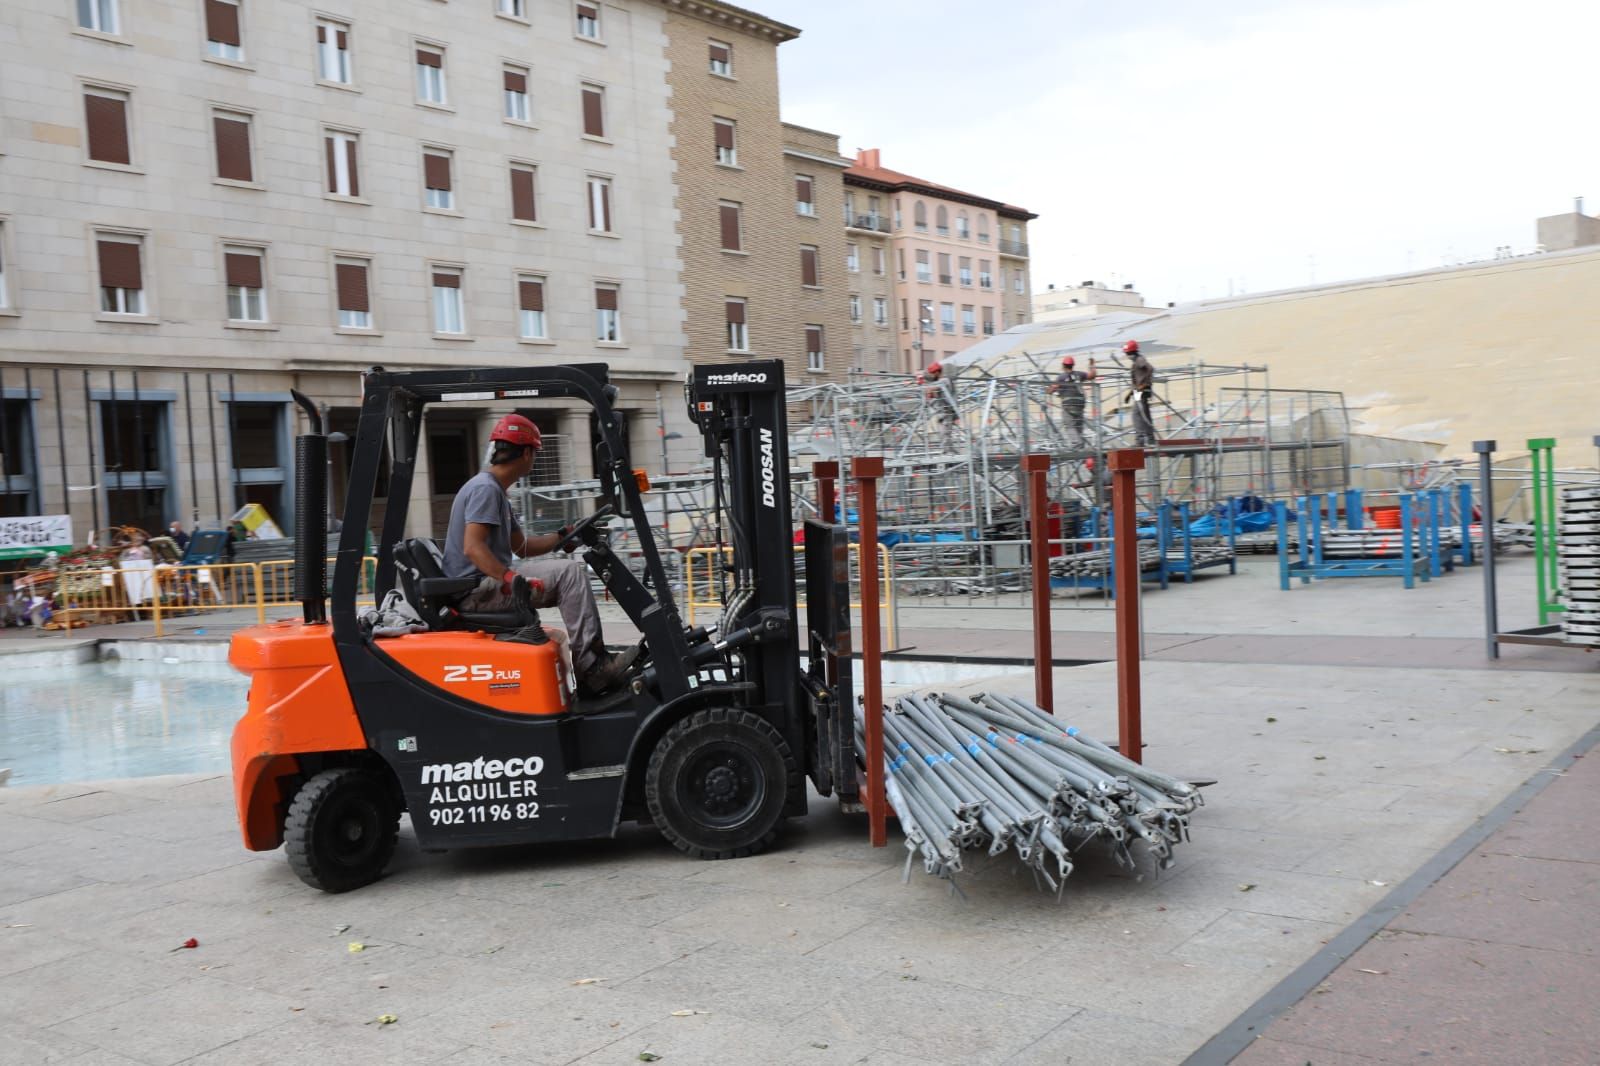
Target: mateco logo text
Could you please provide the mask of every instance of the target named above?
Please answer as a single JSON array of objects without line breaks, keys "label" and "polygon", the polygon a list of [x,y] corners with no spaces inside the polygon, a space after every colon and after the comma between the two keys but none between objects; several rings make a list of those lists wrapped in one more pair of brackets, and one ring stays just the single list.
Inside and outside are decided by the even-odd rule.
[{"label": "mateco logo text", "polygon": [[422,785],[507,779],[537,776],[543,770],[543,761],[539,756],[504,760],[480,758],[470,762],[431,764],[422,767],[421,780]]},{"label": "mateco logo text", "polygon": [[776,508],[776,481],[774,443],[774,436],[770,429],[763,428],[760,433],[761,477],[763,505],[769,508]]},{"label": "mateco logo text", "polygon": [[764,372],[734,372],[732,373],[717,373],[709,374],[707,378],[707,385],[758,384],[765,384],[769,376]]}]

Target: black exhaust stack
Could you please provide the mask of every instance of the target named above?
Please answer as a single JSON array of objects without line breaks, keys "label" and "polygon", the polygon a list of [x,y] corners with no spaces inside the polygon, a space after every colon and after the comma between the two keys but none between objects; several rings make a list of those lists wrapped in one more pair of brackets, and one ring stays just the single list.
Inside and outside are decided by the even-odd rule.
[{"label": "black exhaust stack", "polygon": [[295,596],[302,602],[304,622],[308,624],[326,624],[326,561],[328,517],[327,512],[327,438],[321,415],[314,403],[297,390],[290,390],[294,401],[306,412],[312,431],[296,437],[295,446],[295,539],[296,543]]}]

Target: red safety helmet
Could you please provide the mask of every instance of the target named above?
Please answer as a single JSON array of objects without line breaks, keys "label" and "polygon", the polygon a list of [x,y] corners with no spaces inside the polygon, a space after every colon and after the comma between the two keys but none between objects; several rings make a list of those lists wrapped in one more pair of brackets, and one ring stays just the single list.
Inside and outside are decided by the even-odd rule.
[{"label": "red safety helmet", "polygon": [[1075,359],[1071,356],[1062,357],[1062,367],[1071,367],[1075,366]]},{"label": "red safety helmet", "polygon": [[1122,350],[1126,354],[1138,354],[1140,350],[1138,342],[1134,340],[1129,340],[1124,345]]},{"label": "red safety helmet", "polygon": [[512,413],[504,416],[496,423],[490,434],[490,441],[499,441],[521,446],[531,446],[536,449],[542,448],[542,438],[538,427],[529,419],[519,414]]},{"label": "red safety helmet", "polygon": [[942,373],[942,364],[936,361],[929,364],[926,368],[926,372],[933,375],[938,375]]}]

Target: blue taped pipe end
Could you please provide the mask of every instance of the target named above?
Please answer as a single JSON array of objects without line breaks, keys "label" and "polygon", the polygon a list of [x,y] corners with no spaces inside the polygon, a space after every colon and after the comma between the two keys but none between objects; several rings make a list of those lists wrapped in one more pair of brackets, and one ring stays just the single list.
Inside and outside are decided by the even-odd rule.
[{"label": "blue taped pipe end", "polygon": [[1066,734],[1070,737],[1075,737],[1078,735],[1079,731],[1076,726],[1069,726],[1066,730]]}]

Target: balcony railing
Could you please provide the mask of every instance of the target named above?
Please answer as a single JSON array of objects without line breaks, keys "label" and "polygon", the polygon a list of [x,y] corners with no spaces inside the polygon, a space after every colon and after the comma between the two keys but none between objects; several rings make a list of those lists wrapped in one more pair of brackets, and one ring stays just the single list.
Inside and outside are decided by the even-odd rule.
[{"label": "balcony railing", "polygon": [[976,328],[975,324],[969,323],[963,323],[962,331],[964,334],[971,335],[976,333]]},{"label": "balcony railing", "polygon": [[1003,254],[1020,257],[1027,257],[1029,254],[1028,243],[1003,239],[998,242],[999,251]]},{"label": "balcony railing", "polygon": [[865,214],[856,214],[848,220],[850,228],[886,233],[890,232],[890,226],[887,218],[881,215]]},{"label": "balcony railing", "polygon": [[984,323],[983,328],[983,333],[986,335],[993,335],[995,332],[995,327],[993,323]]},{"label": "balcony railing", "polygon": [[932,282],[932,277],[931,273],[926,272],[919,270],[917,273],[917,280],[918,282],[927,284]]},{"label": "balcony railing", "polygon": [[952,276],[948,274],[941,274],[939,277],[939,283],[943,285],[948,285],[952,284]]}]

